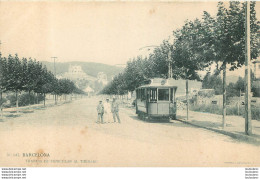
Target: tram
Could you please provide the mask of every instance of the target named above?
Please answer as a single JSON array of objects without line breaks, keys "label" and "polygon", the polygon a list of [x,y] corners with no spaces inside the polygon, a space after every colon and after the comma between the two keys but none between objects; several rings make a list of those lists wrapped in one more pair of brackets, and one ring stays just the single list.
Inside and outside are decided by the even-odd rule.
[{"label": "tram", "polygon": [[156,120],[167,120],[176,119],[176,114],[177,108],[176,103],[176,99],[175,95],[177,90],[177,86],[174,85],[174,79],[169,79],[155,78],[150,80],[148,84],[141,86],[136,89],[136,113],[141,119],[150,121],[151,120],[155,119]]}]

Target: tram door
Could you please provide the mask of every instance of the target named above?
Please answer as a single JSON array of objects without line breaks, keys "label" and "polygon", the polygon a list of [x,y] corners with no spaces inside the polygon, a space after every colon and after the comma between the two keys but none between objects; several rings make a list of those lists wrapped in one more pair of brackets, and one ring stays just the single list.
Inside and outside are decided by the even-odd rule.
[{"label": "tram door", "polygon": [[157,101],[157,88],[150,88],[148,89],[149,91],[149,101],[148,110],[148,114],[154,114],[152,115],[157,114],[158,114]]},{"label": "tram door", "polygon": [[158,114],[161,115],[169,115],[169,103],[170,93],[170,89],[168,88],[158,88]]}]

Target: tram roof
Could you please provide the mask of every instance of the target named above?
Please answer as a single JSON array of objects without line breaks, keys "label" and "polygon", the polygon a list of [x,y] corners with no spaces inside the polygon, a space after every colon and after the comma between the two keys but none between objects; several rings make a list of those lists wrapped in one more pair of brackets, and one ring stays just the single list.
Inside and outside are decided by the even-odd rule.
[{"label": "tram roof", "polygon": [[168,88],[173,87],[177,88],[176,84],[174,79],[169,79],[157,78],[153,78],[155,79],[150,79],[150,84],[143,85],[137,88],[137,89],[142,88],[158,87],[164,87]]}]

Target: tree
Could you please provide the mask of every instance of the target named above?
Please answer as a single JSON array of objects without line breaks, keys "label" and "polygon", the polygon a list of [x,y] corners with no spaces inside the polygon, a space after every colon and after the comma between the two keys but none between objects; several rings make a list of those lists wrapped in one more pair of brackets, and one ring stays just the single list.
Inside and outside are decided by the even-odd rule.
[{"label": "tree", "polygon": [[168,77],[169,56],[169,52],[172,51],[172,46],[169,42],[168,40],[164,40],[160,46],[154,49],[153,55],[152,53],[149,58],[150,68],[152,68],[152,70],[147,71],[150,73],[150,77],[155,77],[164,78]]},{"label": "tree", "polygon": [[3,108],[3,105],[5,101],[3,99],[2,94],[5,89],[4,82],[4,77],[5,73],[4,72],[6,68],[6,63],[5,58],[2,58],[2,55],[0,51],[0,104],[1,116],[3,116],[3,110],[2,112]]},{"label": "tree", "polygon": [[194,21],[186,21],[184,26],[180,29],[174,32],[175,40],[174,44],[173,45],[173,62],[174,68],[180,72],[179,77],[186,79],[186,90],[187,112],[187,121],[188,119],[189,104],[188,93],[188,80],[201,80],[198,74],[198,71],[202,70],[207,67],[209,66],[210,62],[207,58],[206,54],[204,55],[201,50],[201,45],[203,42],[201,38],[203,33],[202,29],[202,25],[200,21],[197,19]]},{"label": "tree", "polygon": [[13,91],[15,91],[16,95],[16,106],[18,109],[18,92],[20,92],[23,88],[24,85],[23,82],[22,68],[21,63],[19,59],[17,53],[14,57],[10,55],[8,56],[6,76],[6,90]]},{"label": "tree", "polygon": [[48,71],[46,67],[43,67],[41,63],[37,61],[30,58],[28,60],[25,58],[19,59],[17,53],[15,56],[9,55],[8,58],[2,57],[0,52],[0,102],[1,108],[3,103],[2,97],[2,93],[6,91],[11,91],[15,92],[16,96],[16,107],[18,107],[18,93],[24,91],[29,91],[29,104],[31,104],[30,97],[30,92],[36,93],[37,98],[34,98],[38,104],[38,94],[43,92],[44,96],[44,106],[45,104],[45,94],[48,93],[61,94],[65,94],[74,93],[83,94],[83,92],[75,87],[75,85],[72,81],[68,80],[60,80],[62,81],[57,80],[52,73]]},{"label": "tree", "polygon": [[222,82],[221,77],[215,74],[211,75],[211,74],[209,71],[205,76],[202,81],[202,88],[205,89],[213,89],[215,90],[215,94],[218,95],[222,94],[222,84],[223,86]]},{"label": "tree", "polygon": [[[214,55],[211,60],[215,61],[216,64],[219,65],[218,72],[223,71],[223,127],[225,127],[226,105],[226,70],[228,65],[230,66],[229,70],[233,70],[238,68],[244,65],[245,59],[244,55],[245,53],[245,15],[245,3],[241,3],[237,1],[233,1],[229,3],[229,8],[226,8],[223,2],[218,2],[218,12],[216,18],[209,17],[209,13],[207,13],[208,18],[204,19],[207,31],[205,31],[204,38],[213,43],[204,46],[204,50],[212,50]],[[256,37],[259,29],[259,23],[256,18],[255,11],[255,2],[251,2],[251,19],[250,23],[251,29],[251,55],[252,59],[257,58],[259,51],[259,41]]]},{"label": "tree", "polygon": [[146,67],[149,67],[147,59],[143,59],[141,56],[137,56],[139,57],[133,59],[133,60],[128,62],[125,70],[122,75],[121,73],[119,76],[119,79],[116,78],[115,80],[120,81],[124,81],[120,79],[123,78],[125,78],[126,84],[125,84],[121,86],[125,88],[125,90],[132,91],[133,91],[144,82],[144,81],[149,79],[150,75],[148,71],[152,72]]},{"label": "tree", "polygon": [[[240,96],[241,93],[245,93],[245,78],[239,77],[236,83],[232,85],[229,84],[227,90],[227,97]],[[254,95],[257,93],[257,90],[253,84],[254,78],[255,78],[253,73],[252,72],[251,70],[251,88]]]},{"label": "tree", "polygon": [[6,88],[5,84],[6,72],[6,59],[1,57],[3,56],[2,55],[0,51],[0,105],[2,105],[2,94],[5,90]]}]

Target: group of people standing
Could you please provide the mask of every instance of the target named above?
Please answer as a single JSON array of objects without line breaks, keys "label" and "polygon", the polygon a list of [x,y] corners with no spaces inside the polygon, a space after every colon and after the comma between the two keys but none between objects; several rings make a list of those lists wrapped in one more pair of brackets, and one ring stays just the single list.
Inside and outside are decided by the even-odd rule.
[{"label": "group of people standing", "polygon": [[[114,97],[112,102],[111,104],[108,98],[107,98],[103,105],[103,103],[101,99],[97,107],[98,116],[97,123],[105,123],[103,122],[109,123],[116,122],[116,117],[119,124],[120,123],[119,110],[119,105],[115,98]],[[112,118],[113,116],[113,120],[112,122]]]}]

